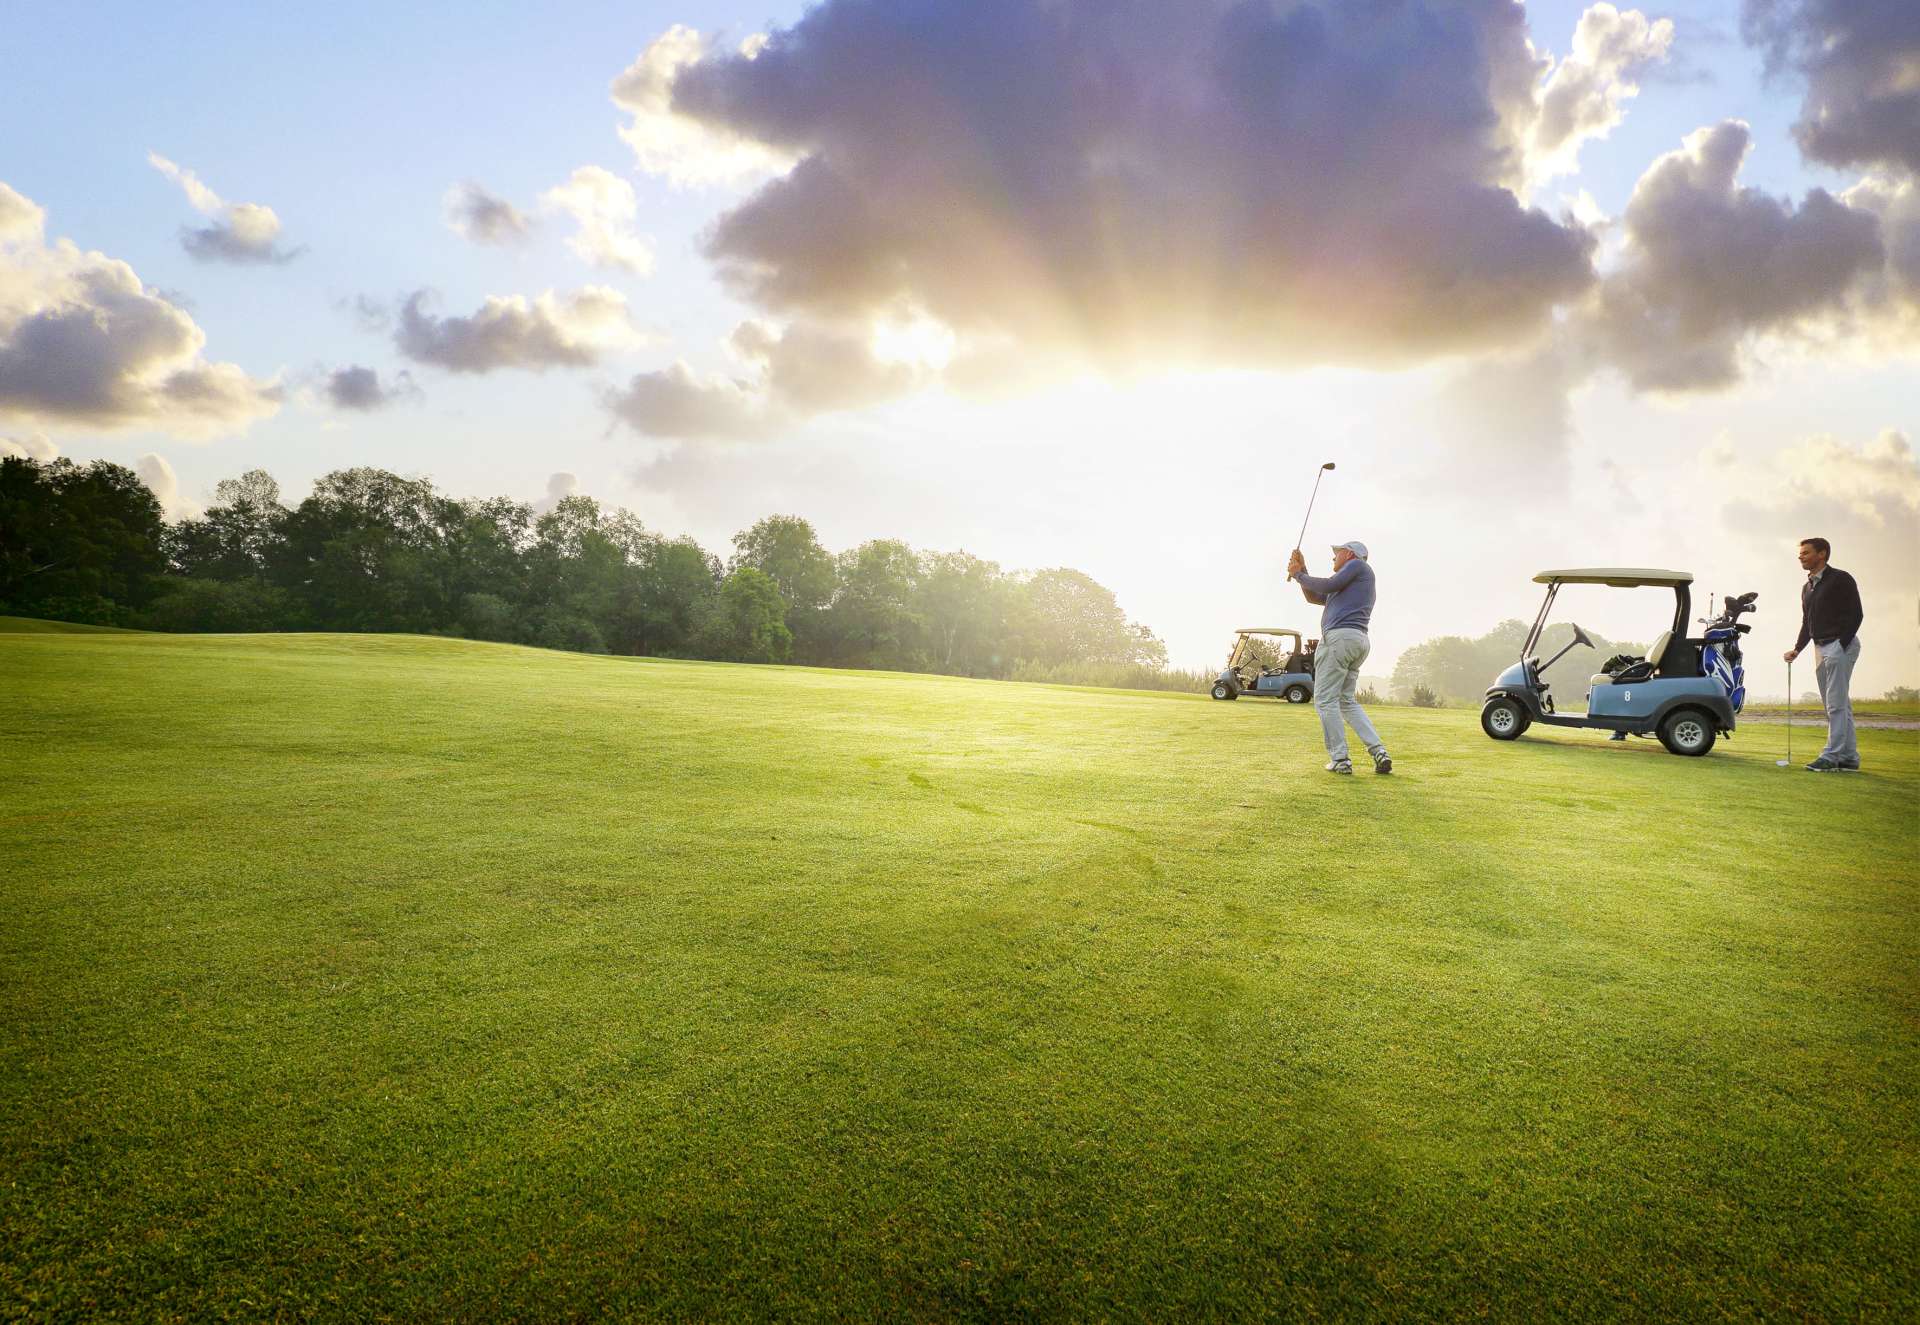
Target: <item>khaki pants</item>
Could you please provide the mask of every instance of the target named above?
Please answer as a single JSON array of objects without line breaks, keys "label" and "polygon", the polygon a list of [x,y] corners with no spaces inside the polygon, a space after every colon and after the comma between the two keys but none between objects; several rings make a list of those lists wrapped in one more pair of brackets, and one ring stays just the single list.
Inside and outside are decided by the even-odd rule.
[{"label": "khaki pants", "polygon": [[1814,645],[1816,652],[1815,672],[1829,727],[1829,738],[1821,756],[1834,762],[1857,764],[1859,759],[1855,727],[1850,700],[1850,680],[1861,651],[1861,642],[1857,635],[1849,646],[1843,649],[1837,640]]},{"label": "khaki pants", "polygon": [[1376,730],[1355,698],[1362,664],[1370,653],[1370,639],[1364,631],[1344,628],[1330,631],[1317,649],[1314,671],[1314,694],[1327,752],[1335,763],[1350,760],[1345,728],[1349,723],[1370,754],[1377,757],[1385,751]]}]

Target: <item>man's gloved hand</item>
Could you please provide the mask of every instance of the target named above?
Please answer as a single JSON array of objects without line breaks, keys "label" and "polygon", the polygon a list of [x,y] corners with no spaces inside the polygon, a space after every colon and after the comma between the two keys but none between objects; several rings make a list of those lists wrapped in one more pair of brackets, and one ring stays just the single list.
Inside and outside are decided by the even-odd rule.
[{"label": "man's gloved hand", "polygon": [[1287,568],[1287,572],[1289,576],[1305,573],[1306,568],[1303,555],[1300,549],[1296,549],[1291,552]]}]

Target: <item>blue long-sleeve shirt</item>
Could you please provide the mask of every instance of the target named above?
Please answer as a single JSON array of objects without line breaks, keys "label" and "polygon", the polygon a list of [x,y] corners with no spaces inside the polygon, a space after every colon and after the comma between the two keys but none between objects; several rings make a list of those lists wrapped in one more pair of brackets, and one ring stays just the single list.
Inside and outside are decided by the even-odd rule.
[{"label": "blue long-sleeve shirt", "polygon": [[1366,561],[1355,557],[1330,576],[1320,578],[1300,573],[1294,577],[1309,601],[1325,603],[1321,624],[1322,639],[1333,630],[1345,628],[1367,631],[1376,598],[1376,575]]}]

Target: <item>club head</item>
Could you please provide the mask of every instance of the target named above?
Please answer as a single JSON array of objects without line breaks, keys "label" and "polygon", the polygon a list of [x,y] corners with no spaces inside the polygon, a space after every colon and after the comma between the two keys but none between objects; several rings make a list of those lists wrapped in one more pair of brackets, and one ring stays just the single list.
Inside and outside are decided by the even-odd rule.
[{"label": "club head", "polygon": [[1786,759],[1775,760],[1776,766],[1781,767],[1789,767],[1791,764],[1791,760]]},{"label": "club head", "polygon": [[1321,467],[1322,470],[1333,470],[1337,467],[1334,462],[1326,462]]}]

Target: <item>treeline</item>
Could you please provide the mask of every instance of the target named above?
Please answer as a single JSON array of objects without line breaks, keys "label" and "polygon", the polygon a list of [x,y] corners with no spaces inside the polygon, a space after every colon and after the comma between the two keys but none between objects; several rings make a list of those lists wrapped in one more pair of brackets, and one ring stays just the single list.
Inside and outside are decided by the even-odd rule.
[{"label": "treeline", "polygon": [[1166,647],[1148,628],[1129,622],[1110,591],[1077,569],[1016,573],[964,552],[923,552],[884,538],[835,555],[822,547],[808,521],[771,515],[736,536],[725,561],[689,538],[666,538],[628,512],[573,495],[542,511],[509,498],[455,499],[437,491],[430,481],[365,467],[330,472],[298,505],[285,505],[273,477],[259,469],[217,485],[215,505],[198,517],[168,524],[153,494],[122,465],[0,460],[0,613],[179,632],[347,631],[430,633],[580,651],[941,672],[966,676],[1099,679],[1110,671],[1141,683],[1166,673]]},{"label": "treeline", "polygon": [[[1445,703],[1480,705],[1493,678],[1517,661],[1530,625],[1511,618],[1480,637],[1442,636],[1408,648],[1399,658],[1390,683],[1393,696],[1418,702],[1423,696]],[[1645,644],[1612,641],[1589,630],[1595,648],[1574,648],[1547,670],[1546,677],[1575,695],[1584,694],[1585,682],[1611,655],[1644,653]],[[1572,639],[1572,625],[1559,622],[1546,628],[1536,651],[1543,660],[1551,658]]]}]

